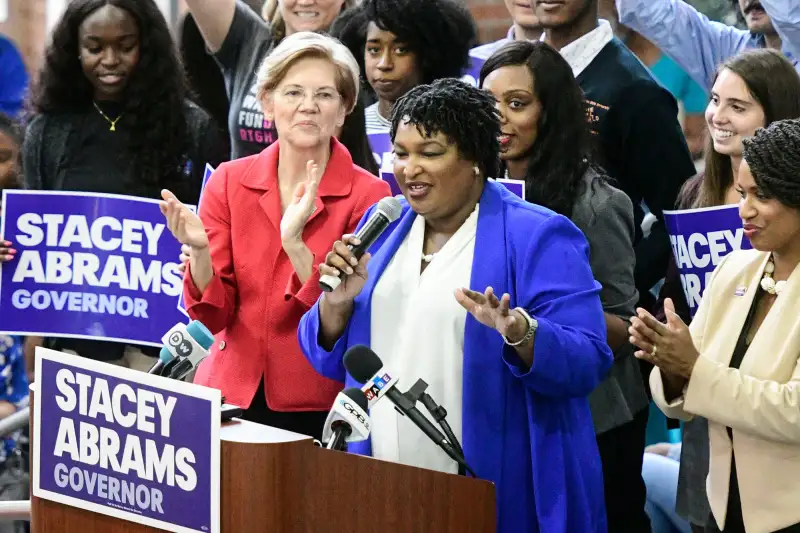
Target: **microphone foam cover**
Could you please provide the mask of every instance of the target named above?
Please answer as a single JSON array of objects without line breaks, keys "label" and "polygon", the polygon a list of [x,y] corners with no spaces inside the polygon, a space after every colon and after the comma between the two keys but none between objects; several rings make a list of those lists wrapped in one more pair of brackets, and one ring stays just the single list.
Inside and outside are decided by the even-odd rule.
[{"label": "microphone foam cover", "polygon": [[187,331],[195,341],[207,351],[210,349],[214,341],[214,336],[200,321],[194,320],[187,325]]},{"label": "microphone foam cover", "polygon": [[379,201],[376,209],[384,215],[391,222],[396,221],[402,213],[402,207],[398,199],[394,197],[386,197]]},{"label": "microphone foam cover", "polygon": [[343,389],[342,393],[346,395],[349,398],[365,412],[368,410],[368,402],[366,397],[362,390],[354,387]]},{"label": "microphone foam cover", "polygon": [[383,366],[381,359],[368,347],[364,345],[356,345],[347,350],[343,358],[343,364],[348,373],[358,382],[362,384],[366,383],[369,379],[380,371]]}]

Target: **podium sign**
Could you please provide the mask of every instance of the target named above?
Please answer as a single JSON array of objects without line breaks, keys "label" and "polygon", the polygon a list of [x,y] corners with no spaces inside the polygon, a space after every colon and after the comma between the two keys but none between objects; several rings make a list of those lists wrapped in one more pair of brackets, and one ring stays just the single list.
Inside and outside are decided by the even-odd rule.
[{"label": "podium sign", "polygon": [[177,533],[215,533],[220,531],[220,417],[221,393],[217,390],[149,375],[145,373],[42,348],[36,348],[37,398],[34,405],[34,467],[33,496]]}]

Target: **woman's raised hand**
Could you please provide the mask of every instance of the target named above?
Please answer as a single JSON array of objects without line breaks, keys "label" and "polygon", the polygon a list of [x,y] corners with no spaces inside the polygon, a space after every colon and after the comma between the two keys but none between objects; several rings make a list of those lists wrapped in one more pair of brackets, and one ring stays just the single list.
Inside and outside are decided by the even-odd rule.
[{"label": "woman's raised hand", "polygon": [[173,193],[165,189],[161,192],[163,201],[159,203],[160,210],[166,219],[168,228],[175,238],[182,244],[187,245],[195,249],[202,249],[208,247],[209,243],[208,236],[200,218],[177,199]]},{"label": "woman's raised hand", "polygon": [[306,169],[307,173],[306,180],[296,187],[291,202],[287,205],[280,223],[281,238],[284,243],[300,240],[305,226],[315,209],[318,187],[321,179],[322,173],[318,165],[314,161],[308,160]]}]

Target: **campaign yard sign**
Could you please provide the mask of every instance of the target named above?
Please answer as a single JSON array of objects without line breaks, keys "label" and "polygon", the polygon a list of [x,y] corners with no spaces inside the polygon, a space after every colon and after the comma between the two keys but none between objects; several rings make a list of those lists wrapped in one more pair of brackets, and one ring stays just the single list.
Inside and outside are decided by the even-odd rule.
[{"label": "campaign yard sign", "polygon": [[680,273],[681,282],[692,316],[695,315],[706,287],[715,268],[725,256],[733,250],[749,249],[753,246],[744,236],[743,226],[736,204],[714,207],[664,212],[664,220],[669,234],[675,260]]},{"label": "campaign yard sign", "polygon": [[108,340],[160,347],[164,328],[187,319],[176,307],[175,300],[182,290],[182,275],[179,269],[180,244],[171,236],[156,200],[105,194],[6,190],[4,194],[4,215],[0,224],[0,233],[19,250],[16,258],[0,267],[0,330],[11,334]]},{"label": "campaign yard sign", "polygon": [[[210,164],[206,163],[203,180],[202,181],[200,194],[197,208],[199,214],[199,209],[201,204],[204,191],[209,180],[215,169]],[[178,299],[177,308],[185,317],[189,317],[188,311],[186,309],[183,293],[183,287],[182,284]]]},{"label": "campaign yard sign", "polygon": [[221,391],[156,376],[39,347],[36,351],[37,396],[34,405],[33,496],[177,533],[215,533],[219,531],[220,473],[220,443],[219,439]]}]

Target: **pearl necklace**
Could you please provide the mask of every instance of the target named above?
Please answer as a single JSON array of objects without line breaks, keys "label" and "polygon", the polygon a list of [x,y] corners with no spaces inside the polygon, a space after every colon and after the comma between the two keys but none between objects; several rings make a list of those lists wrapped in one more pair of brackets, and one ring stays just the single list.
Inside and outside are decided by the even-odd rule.
[{"label": "pearl necklace", "polygon": [[760,283],[761,288],[768,293],[776,296],[780,295],[784,288],[786,283],[785,279],[777,282],[776,283],[772,276],[775,269],[775,263],[771,255],[766,265],[764,273]]}]

